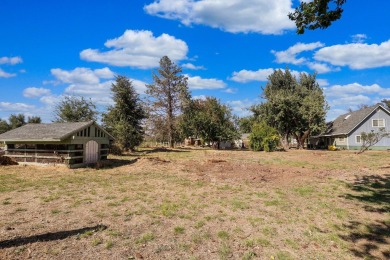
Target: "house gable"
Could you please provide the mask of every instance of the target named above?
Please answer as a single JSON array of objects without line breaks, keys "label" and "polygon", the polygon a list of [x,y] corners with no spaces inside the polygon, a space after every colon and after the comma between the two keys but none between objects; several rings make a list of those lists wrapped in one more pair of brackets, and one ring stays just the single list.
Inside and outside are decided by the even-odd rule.
[{"label": "house gable", "polygon": [[[384,121],[384,128],[386,132],[390,132],[390,112],[379,105],[374,111],[361,122],[353,129],[348,133],[348,143],[350,147],[361,147],[361,139],[359,138],[362,132],[368,133],[373,132],[377,132],[382,126],[375,123],[379,121]],[[384,138],[374,146],[381,147],[390,147],[390,138]]]}]

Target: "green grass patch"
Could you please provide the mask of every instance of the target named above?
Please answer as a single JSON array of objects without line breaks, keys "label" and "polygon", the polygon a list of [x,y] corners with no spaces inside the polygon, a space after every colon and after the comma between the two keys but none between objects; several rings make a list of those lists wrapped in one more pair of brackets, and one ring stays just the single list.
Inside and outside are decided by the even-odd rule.
[{"label": "green grass patch", "polygon": [[184,234],[185,230],[185,228],[180,226],[176,226],[175,228],[174,226],[174,233],[175,235]]},{"label": "green grass patch", "polygon": [[217,234],[218,238],[225,240],[229,239],[229,233],[226,231],[219,231]]},{"label": "green grass patch", "polygon": [[135,240],[136,244],[144,244],[150,241],[154,240],[155,236],[153,233],[146,233],[142,234],[136,241]]}]

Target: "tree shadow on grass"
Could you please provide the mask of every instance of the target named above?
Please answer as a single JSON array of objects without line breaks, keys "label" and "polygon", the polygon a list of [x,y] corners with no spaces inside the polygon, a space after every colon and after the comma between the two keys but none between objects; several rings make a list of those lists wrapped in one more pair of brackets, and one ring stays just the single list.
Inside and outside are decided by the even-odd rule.
[{"label": "tree shadow on grass", "polygon": [[107,229],[107,226],[103,225],[97,225],[92,227],[88,227],[72,230],[62,231],[51,233],[47,233],[39,235],[35,235],[27,237],[20,237],[8,240],[0,241],[0,249],[3,249],[12,247],[16,247],[32,243],[41,242],[53,241],[58,240],[62,240],[72,236],[75,236],[80,235],[87,232],[98,232]]},{"label": "tree shadow on grass", "polygon": [[383,175],[385,176],[373,175],[365,176],[358,178],[351,184],[349,186],[353,192],[352,194],[348,194],[344,197],[351,200],[357,200],[365,204],[364,209],[369,212],[375,212],[381,214],[387,214],[387,220],[375,221],[371,223],[363,223],[356,221],[351,221],[346,225],[344,226],[349,233],[348,235],[340,235],[341,238],[354,244],[355,248],[351,249],[352,253],[358,257],[365,258],[377,258],[390,259],[390,250],[389,246],[390,240],[390,174]]},{"label": "tree shadow on grass", "polygon": [[159,147],[155,148],[152,148],[154,149],[139,151],[144,154],[159,153],[159,152],[166,153],[186,153],[190,152],[191,149],[181,148],[172,148]]}]

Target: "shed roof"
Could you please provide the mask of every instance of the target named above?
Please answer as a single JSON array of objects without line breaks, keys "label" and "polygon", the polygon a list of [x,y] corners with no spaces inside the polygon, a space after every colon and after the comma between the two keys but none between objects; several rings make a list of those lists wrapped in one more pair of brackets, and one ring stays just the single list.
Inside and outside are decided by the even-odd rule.
[{"label": "shed roof", "polygon": [[[95,123],[93,121],[89,121],[87,122],[73,122],[61,123],[39,124],[27,124],[23,126],[4,133],[0,135],[0,141],[62,141],[81,130]],[[112,136],[107,133],[110,139]]]},{"label": "shed roof", "polygon": [[380,108],[390,114],[390,112],[384,108],[381,104],[376,104],[376,105],[365,108],[352,112],[347,113],[339,116],[333,121],[328,123],[327,131],[319,136],[330,136],[343,135],[347,135],[353,130],[362,122],[373,113],[376,109]]}]

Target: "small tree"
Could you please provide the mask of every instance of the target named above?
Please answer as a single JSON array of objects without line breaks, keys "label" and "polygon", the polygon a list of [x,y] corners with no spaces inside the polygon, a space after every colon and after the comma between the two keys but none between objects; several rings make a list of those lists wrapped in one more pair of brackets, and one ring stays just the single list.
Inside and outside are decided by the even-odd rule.
[{"label": "small tree", "polygon": [[191,136],[200,138],[209,144],[217,144],[223,140],[233,140],[238,137],[238,128],[235,123],[236,118],[231,114],[231,108],[221,103],[220,101],[213,97],[206,97],[206,100],[191,100],[190,104],[186,108],[182,116],[181,116],[179,125],[183,137]]},{"label": "small tree", "polygon": [[102,120],[104,125],[111,134],[116,138],[116,142],[120,147],[121,149],[128,150],[132,150],[142,142],[144,132],[142,126],[142,120],[146,118],[146,114],[144,110],[138,95],[129,79],[123,76],[116,76],[116,82],[110,87],[113,94],[114,106],[108,107],[107,112],[103,114]]},{"label": "small tree", "polygon": [[10,129],[14,129],[22,126],[26,124],[25,120],[25,116],[22,114],[16,114],[18,115],[11,114],[8,121],[9,121],[9,123]]},{"label": "small tree", "polygon": [[378,132],[372,132],[368,133],[364,132],[361,133],[361,140],[362,144],[360,149],[358,153],[356,154],[360,154],[364,152],[377,143],[386,137],[390,137],[390,133],[386,132],[386,129],[384,128],[380,128]]},{"label": "small tree", "polygon": [[96,111],[96,107],[91,100],[87,100],[82,97],[70,96],[66,96],[56,105],[54,113],[55,113],[55,117],[54,122],[82,122],[91,120],[96,121],[97,119],[98,112]]},{"label": "small tree", "polygon": [[27,122],[29,123],[33,123],[38,124],[42,122],[41,118],[38,116],[32,116],[30,117],[29,115],[28,120]]},{"label": "small tree", "polygon": [[267,152],[271,152],[275,150],[279,143],[279,136],[278,131],[274,128],[266,124],[266,122],[262,121],[262,122],[254,124],[252,127],[252,131],[249,137],[250,141],[250,145],[251,149],[255,151],[259,151],[263,150]]},{"label": "small tree", "polygon": [[11,128],[9,124],[8,124],[6,120],[4,120],[0,119],[0,134],[1,134],[10,130],[11,130]]}]

